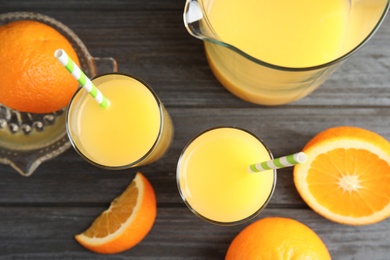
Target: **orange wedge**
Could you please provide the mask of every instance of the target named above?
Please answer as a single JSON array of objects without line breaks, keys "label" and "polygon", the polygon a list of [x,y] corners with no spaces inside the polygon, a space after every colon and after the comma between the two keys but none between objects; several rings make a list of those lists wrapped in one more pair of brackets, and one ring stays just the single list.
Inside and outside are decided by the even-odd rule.
[{"label": "orange wedge", "polygon": [[379,222],[390,216],[390,144],[386,139],[375,133],[358,127],[342,126],[328,129],[320,133],[307,143],[303,150],[307,154],[308,160],[304,163],[294,167],[294,183],[303,200],[317,213],[335,222],[352,225],[365,225]]},{"label": "orange wedge", "polygon": [[154,223],[156,216],[156,198],[153,188],[147,179],[141,173],[137,173],[134,179],[126,189],[120,196],[113,200],[109,208],[103,212],[97,217],[89,228],[82,233],[75,236],[75,239],[86,248],[94,252],[105,254],[112,254],[121,252],[129,249],[141,242],[151,229]]}]

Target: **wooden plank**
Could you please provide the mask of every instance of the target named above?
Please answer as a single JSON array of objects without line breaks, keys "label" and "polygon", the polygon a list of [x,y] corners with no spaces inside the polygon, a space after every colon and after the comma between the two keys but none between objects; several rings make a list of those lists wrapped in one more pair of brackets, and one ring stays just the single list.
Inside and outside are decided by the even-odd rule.
[{"label": "wooden plank", "polygon": [[91,2],[90,0],[69,0],[65,3],[60,1],[44,0],[33,0],[33,5],[31,0],[20,0],[16,1],[2,1],[1,5],[2,11],[13,10],[45,10],[52,11],[60,8],[64,11],[82,11],[97,10],[105,12],[128,10],[138,11],[143,10],[157,10],[161,11],[173,9],[180,7],[181,10],[184,6],[184,2],[181,0],[171,0],[167,1],[155,0],[144,1],[140,0],[133,0],[129,1],[123,0],[111,0],[108,4],[106,0],[95,0]]},{"label": "wooden plank", "polygon": [[130,257],[134,259],[223,259],[230,242],[240,231],[250,223],[263,217],[276,216],[292,218],[301,222],[313,229],[327,245],[333,259],[367,259],[375,255],[387,255],[390,239],[383,230],[388,230],[390,226],[390,220],[386,220],[378,224],[360,227],[345,226],[328,221],[310,210],[304,209],[279,209],[271,208],[267,209],[257,218],[246,224],[227,227],[217,226],[203,222],[185,208],[159,208],[156,222],[148,236],[136,247],[117,256],[103,256],[92,253],[82,247],[73,239],[74,235],[82,231],[89,226],[91,222],[102,209],[98,207],[85,207],[81,208],[73,207],[0,207],[0,230],[2,230],[0,249],[1,255],[11,258],[25,256],[35,259],[65,258],[86,259],[116,259],[120,257]]}]

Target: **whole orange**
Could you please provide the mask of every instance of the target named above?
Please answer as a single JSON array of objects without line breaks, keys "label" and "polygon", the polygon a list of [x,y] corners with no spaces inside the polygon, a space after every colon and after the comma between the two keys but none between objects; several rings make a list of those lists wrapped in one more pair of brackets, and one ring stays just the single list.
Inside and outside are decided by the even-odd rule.
[{"label": "whole orange", "polygon": [[309,259],[313,260],[318,259],[324,260],[331,259],[330,255],[326,246],[316,233],[311,229],[300,222],[289,218],[275,217],[268,217],[257,221],[244,228],[234,239],[230,245],[226,255],[226,260],[240,259],[241,260],[270,260]]},{"label": "whole orange", "polygon": [[59,110],[67,105],[79,84],[62,65],[58,62],[54,56],[55,49],[63,48],[73,60],[79,65],[79,61],[76,53],[68,40],[56,30],[50,26],[33,20],[20,20],[0,26],[0,103],[11,108],[22,112],[41,113],[49,113]]}]

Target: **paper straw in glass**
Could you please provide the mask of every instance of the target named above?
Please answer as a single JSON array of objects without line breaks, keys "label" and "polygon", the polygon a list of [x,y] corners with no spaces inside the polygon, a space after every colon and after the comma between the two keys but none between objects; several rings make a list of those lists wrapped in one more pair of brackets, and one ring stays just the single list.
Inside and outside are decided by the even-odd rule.
[{"label": "paper straw in glass", "polygon": [[110,105],[109,100],[104,96],[102,94],[86,75],[68,55],[63,49],[59,49],[55,51],[54,55],[57,59],[72,75],[80,84],[98,103],[101,107],[106,108]]},{"label": "paper straw in glass", "polygon": [[248,171],[251,173],[255,173],[272,169],[278,169],[293,166],[297,164],[304,163],[307,159],[307,155],[303,152],[299,152],[297,153],[281,157],[267,161],[260,163],[252,164],[248,167]]}]

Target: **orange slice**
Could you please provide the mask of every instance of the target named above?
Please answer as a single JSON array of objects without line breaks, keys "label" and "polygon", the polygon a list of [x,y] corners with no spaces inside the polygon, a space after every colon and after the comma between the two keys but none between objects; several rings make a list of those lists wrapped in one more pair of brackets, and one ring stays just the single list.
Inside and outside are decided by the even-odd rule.
[{"label": "orange slice", "polygon": [[129,249],[141,242],[151,229],[154,223],[156,216],[156,198],[153,188],[147,179],[141,173],[137,173],[134,179],[126,189],[120,196],[113,200],[109,208],[103,212],[98,216],[87,230],[80,234],[74,237],[81,245],[94,252],[105,254],[112,254],[121,252]]},{"label": "orange slice", "polygon": [[315,211],[326,218],[339,223],[353,225],[364,225],[378,222],[390,216],[390,144],[386,139],[375,133],[358,127],[342,126],[328,129],[320,133],[307,143],[303,150],[307,155],[308,159],[306,163],[294,166],[294,183],[303,200]]}]

